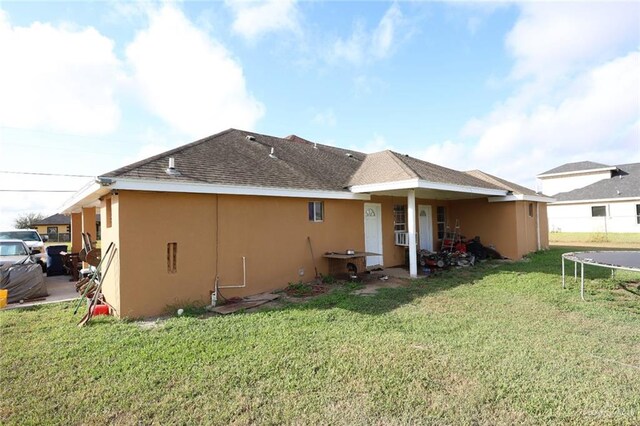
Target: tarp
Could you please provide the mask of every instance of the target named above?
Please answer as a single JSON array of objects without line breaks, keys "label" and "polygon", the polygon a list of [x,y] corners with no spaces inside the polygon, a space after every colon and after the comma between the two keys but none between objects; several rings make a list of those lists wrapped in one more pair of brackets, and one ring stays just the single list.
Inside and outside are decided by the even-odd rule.
[{"label": "tarp", "polygon": [[46,284],[43,275],[41,266],[38,263],[26,263],[0,267],[0,289],[8,289],[8,303],[48,296]]}]

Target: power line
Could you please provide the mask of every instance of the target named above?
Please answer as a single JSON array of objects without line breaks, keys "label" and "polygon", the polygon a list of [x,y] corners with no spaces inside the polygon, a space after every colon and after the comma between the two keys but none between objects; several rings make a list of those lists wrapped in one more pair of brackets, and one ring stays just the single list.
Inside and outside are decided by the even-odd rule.
[{"label": "power line", "polygon": [[51,176],[72,177],[85,177],[90,178],[95,176],[86,175],[66,174],[45,173],[33,172],[28,172],[8,171],[0,171],[0,173],[9,174],[15,174],[32,175]]},{"label": "power line", "polygon": [[57,193],[73,193],[77,191],[75,190],[46,190],[28,189],[24,189],[20,190],[16,189],[0,189],[0,192],[36,192]]}]

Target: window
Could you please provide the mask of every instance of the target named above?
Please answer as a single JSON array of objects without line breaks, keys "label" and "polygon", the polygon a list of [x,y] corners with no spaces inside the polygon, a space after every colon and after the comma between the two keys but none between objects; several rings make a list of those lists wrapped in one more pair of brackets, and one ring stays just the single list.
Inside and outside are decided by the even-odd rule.
[{"label": "window", "polygon": [[324,213],[323,202],[319,201],[313,201],[308,203],[308,213],[309,221],[316,222],[322,222],[324,219]]},{"label": "window", "polygon": [[443,239],[445,234],[446,222],[446,211],[444,206],[438,206],[437,209],[437,221],[438,239]]},{"label": "window", "polygon": [[406,227],[406,216],[407,218],[406,209],[406,205],[394,205],[394,232],[406,232],[407,228]]},{"label": "window", "polygon": [[606,216],[606,206],[593,206],[591,207],[592,217],[602,217]]},{"label": "window", "polygon": [[106,227],[111,229],[112,225],[112,198],[110,197],[106,199]]},{"label": "window", "polygon": [[528,211],[529,217],[533,217],[534,216],[533,213],[533,203],[529,203],[528,206]]},{"label": "window", "polygon": [[167,244],[167,273],[177,273],[177,242],[172,242]]},{"label": "window", "polygon": [[50,226],[52,227],[47,227],[47,234],[51,236],[56,236],[58,233],[58,227],[56,226]]},{"label": "window", "polygon": [[640,224],[640,204],[637,204],[636,207],[636,216],[637,224]]}]

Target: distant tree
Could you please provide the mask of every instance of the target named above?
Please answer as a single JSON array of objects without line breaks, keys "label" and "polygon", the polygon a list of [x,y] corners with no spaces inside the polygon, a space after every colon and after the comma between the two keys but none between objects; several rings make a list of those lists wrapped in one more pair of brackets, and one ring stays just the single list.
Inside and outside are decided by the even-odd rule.
[{"label": "distant tree", "polygon": [[42,220],[46,217],[40,213],[30,212],[28,213],[20,214],[14,221],[14,225],[16,229],[28,229],[33,227],[33,224]]}]

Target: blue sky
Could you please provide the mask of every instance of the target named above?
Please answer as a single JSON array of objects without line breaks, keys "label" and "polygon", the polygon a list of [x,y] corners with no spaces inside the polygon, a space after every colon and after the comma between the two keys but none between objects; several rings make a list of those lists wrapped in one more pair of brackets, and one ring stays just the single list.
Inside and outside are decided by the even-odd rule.
[{"label": "blue sky", "polygon": [[[98,1],[88,2],[3,2],[0,6],[0,171],[11,171],[95,175],[230,127],[283,136],[293,133],[310,140],[369,152],[391,149],[460,170],[479,169],[534,188],[536,174],[566,162],[588,160],[614,164],[640,161],[640,6],[635,2],[617,3],[520,3],[277,1],[227,1],[167,2]],[[7,226],[18,213],[30,210],[52,215],[69,194],[0,192],[0,225]],[[2,173],[0,189],[77,189],[86,179]]]}]

